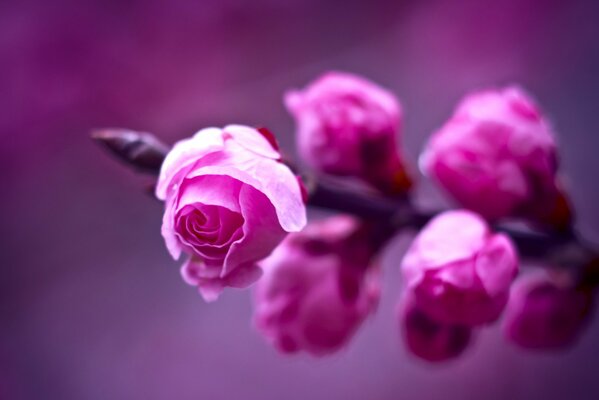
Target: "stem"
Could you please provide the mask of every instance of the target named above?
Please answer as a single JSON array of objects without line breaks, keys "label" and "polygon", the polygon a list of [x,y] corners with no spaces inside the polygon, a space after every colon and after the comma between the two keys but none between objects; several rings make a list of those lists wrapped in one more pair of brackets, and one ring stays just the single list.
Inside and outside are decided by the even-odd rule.
[{"label": "stem", "polygon": [[314,181],[309,191],[308,202],[309,206],[337,211],[354,215],[365,219],[380,220],[388,220],[390,216],[397,212],[398,208],[410,206],[407,204],[399,204],[383,198],[363,194],[355,191],[342,188],[320,181]]},{"label": "stem", "polygon": [[[337,188],[326,182],[314,182],[307,205],[351,214],[378,224],[381,230],[391,236],[400,231],[406,229],[419,230],[434,217],[446,210],[439,210],[427,213],[418,210],[410,200],[395,201],[350,190]],[[582,252],[590,255],[595,252],[572,232],[537,232],[512,228],[502,225],[496,225],[494,230],[507,234],[515,243],[521,256],[525,258],[538,259],[556,258],[556,254],[567,249],[571,252]],[[567,259],[560,263],[569,263]]]}]

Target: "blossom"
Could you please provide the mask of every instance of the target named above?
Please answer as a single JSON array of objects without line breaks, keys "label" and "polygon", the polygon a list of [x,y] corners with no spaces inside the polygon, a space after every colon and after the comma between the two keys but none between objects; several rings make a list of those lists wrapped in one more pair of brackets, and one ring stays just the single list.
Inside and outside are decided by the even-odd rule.
[{"label": "blossom", "polygon": [[306,213],[297,179],[287,166],[280,162],[280,154],[258,130],[246,126],[230,125],[223,128],[208,128],[201,130],[192,137],[178,142],[168,154],[162,165],[156,189],[156,196],[166,202],[161,234],[173,259],[179,259],[182,253],[190,255],[182,268],[182,274],[186,282],[199,288],[200,293],[207,301],[214,300],[225,286],[245,287],[257,280],[261,272],[256,262],[270,254],[289,232],[296,232],[302,229],[306,223]]},{"label": "blossom", "polygon": [[386,193],[397,194],[405,192],[410,187],[410,181],[403,167],[398,150],[398,139],[401,132],[402,111],[399,102],[390,92],[363,78],[352,74],[339,72],[329,72],[318,78],[303,90],[295,90],[287,92],[284,99],[288,110],[295,117],[297,128],[297,146],[302,159],[312,168],[318,172],[335,175],[359,177]]},{"label": "blossom", "polygon": [[372,250],[360,233],[358,221],[349,216],[340,215],[321,221],[312,223],[301,233],[289,235],[270,257],[263,261],[264,275],[256,285],[254,322],[258,330],[281,351],[287,353],[302,351],[319,356],[336,351],[348,341],[367,316],[373,312],[377,305],[380,292],[377,269],[369,266]]},{"label": "blossom", "polygon": [[568,202],[557,181],[558,159],[553,130],[533,100],[519,87],[509,87],[502,90],[489,90],[471,94],[463,99],[448,122],[432,136],[420,158],[421,169],[440,184],[460,205],[476,212],[490,220],[511,216],[525,216],[532,220],[560,227],[568,225],[571,217]]},{"label": "blossom", "polygon": [[506,312],[503,329],[507,338],[521,347],[532,349],[547,349],[562,348],[574,343],[589,319],[592,303],[592,297],[591,292],[573,287],[567,284],[561,284],[544,273],[535,274],[533,273],[518,280],[514,286]]},{"label": "blossom", "polygon": [[426,225],[414,240],[403,259],[401,267],[404,281],[407,288],[413,295],[419,307],[433,318],[443,323],[468,325],[473,326],[491,322],[498,318],[508,300],[509,288],[518,270],[518,258],[512,242],[506,235],[492,233],[484,220],[476,214],[465,210],[446,211],[437,216]]},{"label": "blossom", "polygon": [[413,355],[430,362],[439,362],[449,360],[457,357],[463,353],[470,343],[472,335],[472,328],[463,325],[442,323],[435,320],[420,309],[410,295],[407,295],[400,306],[399,319],[402,336],[408,349]]}]

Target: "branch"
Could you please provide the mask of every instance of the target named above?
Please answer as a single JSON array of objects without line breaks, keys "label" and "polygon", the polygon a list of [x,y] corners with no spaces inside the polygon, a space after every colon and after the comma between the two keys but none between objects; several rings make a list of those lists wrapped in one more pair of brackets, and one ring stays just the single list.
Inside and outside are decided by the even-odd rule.
[{"label": "branch", "polygon": [[[320,177],[304,175],[307,184],[309,206],[327,209],[354,215],[378,224],[380,228],[380,235],[389,238],[399,231],[406,228],[418,230],[442,210],[429,213],[420,212],[408,198],[394,200],[343,186],[337,182]],[[499,224],[496,229],[509,235],[516,244],[522,257],[546,260],[557,265],[570,267],[595,262],[598,253],[596,247],[587,243],[573,232],[562,233],[554,232],[537,232],[513,229]],[[92,132],[92,138],[128,166],[143,172],[158,175],[162,163],[169,150],[168,146],[151,134],[123,129],[105,129]]]}]

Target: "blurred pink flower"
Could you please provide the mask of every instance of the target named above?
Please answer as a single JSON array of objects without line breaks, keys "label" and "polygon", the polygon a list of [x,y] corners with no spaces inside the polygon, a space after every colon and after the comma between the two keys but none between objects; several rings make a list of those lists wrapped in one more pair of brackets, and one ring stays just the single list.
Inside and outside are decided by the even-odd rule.
[{"label": "blurred pink flower", "polygon": [[544,272],[537,274],[531,274],[520,279],[514,285],[506,312],[503,328],[507,338],[521,347],[532,349],[545,349],[562,348],[572,344],[576,341],[589,318],[592,305],[592,292],[566,285],[560,285]]},{"label": "blurred pink flower", "polygon": [[426,225],[412,243],[402,262],[402,273],[407,289],[412,292],[419,307],[433,318],[439,322],[474,326],[495,321],[499,316],[507,302],[510,285],[518,271],[518,258],[513,244],[506,235],[492,233],[484,220],[476,214],[465,210],[443,212]]},{"label": "blurred pink flower", "polygon": [[434,362],[439,362],[449,360],[457,357],[462,354],[470,343],[472,334],[472,328],[462,325],[441,323],[433,319],[420,309],[409,294],[402,302],[400,306],[399,321],[403,339],[409,351],[416,356],[427,361]]},{"label": "blurred pink flower", "polygon": [[299,153],[305,162],[316,171],[334,175],[357,176],[386,193],[395,194],[403,193],[410,187],[411,183],[402,165],[398,147],[402,114],[399,102],[390,92],[363,78],[349,73],[329,72],[320,77],[301,91],[295,90],[287,92],[284,99],[287,109],[295,117],[297,125],[297,141]]},{"label": "blurred pink flower", "polygon": [[174,259],[178,259],[183,251],[190,256],[183,266],[182,275],[187,283],[198,286],[200,292],[207,301],[214,300],[225,286],[245,287],[259,278],[261,272],[256,262],[267,256],[283,239],[287,233],[300,231],[306,223],[306,212],[298,182],[294,174],[280,160],[280,155],[260,132],[250,127],[231,125],[224,128],[207,128],[200,131],[191,138],[178,142],[167,156],[162,166],[155,195],[166,202],[162,230],[167,247]]},{"label": "blurred pink flower", "polygon": [[326,220],[312,223],[302,232],[288,236],[272,255],[262,262],[264,275],[256,285],[254,322],[258,330],[282,352],[289,353],[303,351],[319,356],[336,351],[348,341],[366,317],[374,311],[378,302],[380,289],[378,270],[369,265],[373,254],[367,239],[361,235],[359,222],[350,216],[339,215]]},{"label": "blurred pink flower", "polygon": [[519,87],[509,87],[502,90],[491,90],[474,93],[462,100],[450,120],[437,132],[433,135],[420,158],[421,169],[435,180],[456,200],[464,207],[477,212],[490,221],[509,216],[525,216],[534,220],[562,227],[568,224],[571,217],[566,199],[556,183],[558,164],[556,146],[551,127],[531,98]]}]

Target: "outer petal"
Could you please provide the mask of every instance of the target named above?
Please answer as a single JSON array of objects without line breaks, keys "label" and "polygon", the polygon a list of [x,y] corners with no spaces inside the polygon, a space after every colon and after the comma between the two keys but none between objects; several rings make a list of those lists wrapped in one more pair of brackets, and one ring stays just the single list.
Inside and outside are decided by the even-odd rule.
[{"label": "outer petal", "polygon": [[510,286],[516,275],[518,270],[518,258],[514,246],[509,238],[502,234],[495,234],[487,243],[478,255],[475,264],[476,272],[481,282],[487,293],[491,296],[496,296],[502,293],[509,291]]},{"label": "outer petal", "polygon": [[230,250],[225,260],[221,277],[224,277],[247,264],[252,264],[268,256],[285,237],[287,233],[282,229],[277,218],[274,207],[266,196],[253,187],[245,184],[241,189],[239,197],[239,202],[241,209],[241,213],[246,220],[242,228],[244,233],[242,238],[231,245]]},{"label": "outer petal", "polygon": [[173,259],[178,260],[183,249],[176,235],[174,228],[174,221],[175,209],[177,202],[176,196],[172,195],[167,198],[165,202],[165,210],[162,222],[161,233],[165,241],[166,246]]},{"label": "outer petal", "polygon": [[470,326],[477,326],[494,322],[501,314],[507,302],[508,294],[504,293],[494,297],[489,297],[483,289],[473,288],[469,289],[459,288],[433,278],[426,278],[417,286],[413,288],[413,293],[420,308],[439,322],[451,324],[458,324]]},{"label": "outer petal", "polygon": [[444,213],[432,220],[420,233],[409,250],[404,263],[408,269],[414,264],[419,268],[427,269],[440,267],[450,263],[471,258],[473,254],[479,250],[488,231],[486,223],[476,214],[465,210],[452,210]]},{"label": "outer petal", "polygon": [[266,138],[255,129],[253,128],[241,125],[227,125],[223,130],[225,137],[229,136],[242,147],[263,157],[270,158],[276,160],[280,159],[280,153],[273,148]]},{"label": "outer petal", "polygon": [[168,191],[174,185],[179,183],[184,178],[185,174],[193,165],[197,161],[206,154],[223,149],[224,142],[221,128],[205,128],[196,133],[192,138],[178,141],[167,155],[162,165],[155,193],[158,199],[163,200],[167,197]]},{"label": "outer petal", "polygon": [[474,256],[473,258],[460,260],[446,265],[433,273],[436,278],[440,279],[444,283],[463,290],[471,290],[480,284],[476,281],[473,263],[474,263]]},{"label": "outer petal", "polygon": [[[380,105],[383,109],[391,115],[397,117],[401,111],[397,101],[392,93],[373,83],[357,75],[344,72],[332,71],[325,74],[314,82],[303,92],[305,101],[320,101],[323,97],[332,96],[340,97],[349,94],[347,93],[358,95],[375,103]],[[290,103],[294,103],[293,98]]]},{"label": "outer petal", "polygon": [[190,257],[183,265],[181,269],[181,276],[186,283],[193,286],[197,286],[199,292],[205,301],[211,302],[216,300],[225,287],[232,287],[243,288],[248,286],[260,278],[261,272],[260,268],[256,265],[251,264],[237,270],[232,274],[226,277],[212,277],[208,268],[204,265],[202,261]]},{"label": "outer petal", "polygon": [[234,141],[228,140],[226,144],[226,150],[222,152],[222,157],[212,165],[206,165],[196,169],[188,174],[189,178],[205,175],[227,175],[251,186],[265,195],[274,207],[281,227],[288,232],[296,232],[301,230],[307,222],[305,205],[302,200],[301,190],[295,176],[287,166],[272,159],[260,157],[242,147]]}]

